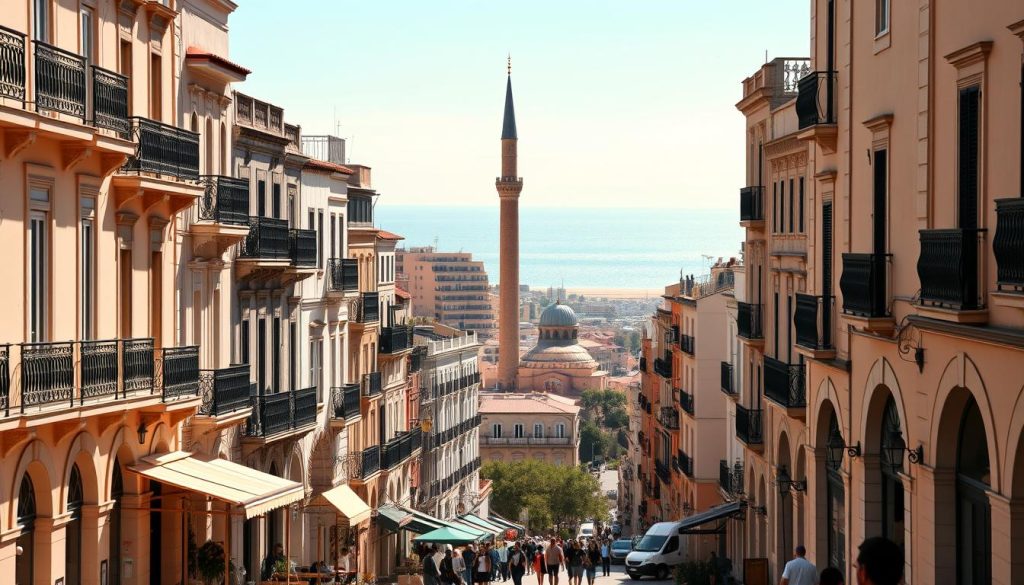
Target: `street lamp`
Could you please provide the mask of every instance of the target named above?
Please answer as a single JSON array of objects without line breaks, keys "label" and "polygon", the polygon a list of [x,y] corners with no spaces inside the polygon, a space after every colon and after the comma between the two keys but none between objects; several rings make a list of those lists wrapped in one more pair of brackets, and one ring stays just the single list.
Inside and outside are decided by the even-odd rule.
[{"label": "street lamp", "polygon": [[887,451],[888,459],[888,463],[893,472],[899,472],[902,468],[902,459],[904,452],[909,453],[908,458],[911,463],[916,464],[923,461],[923,446],[919,445],[914,449],[908,448],[900,430],[893,430],[890,434],[888,443],[882,447]]},{"label": "street lamp", "polygon": [[785,466],[778,466],[777,471],[776,486],[778,487],[779,493],[783,496],[791,490],[799,492],[806,491],[806,481],[802,480],[795,480],[791,479]]},{"label": "street lamp", "polygon": [[138,440],[140,445],[144,445],[146,440],[147,430],[144,422],[140,422],[138,429],[137,427]]},{"label": "street lamp", "polygon": [[845,450],[845,454],[852,458],[861,456],[861,448],[859,440],[855,445],[846,445],[841,435],[835,434],[830,437],[827,446],[827,463],[832,470],[837,470],[841,467]]}]

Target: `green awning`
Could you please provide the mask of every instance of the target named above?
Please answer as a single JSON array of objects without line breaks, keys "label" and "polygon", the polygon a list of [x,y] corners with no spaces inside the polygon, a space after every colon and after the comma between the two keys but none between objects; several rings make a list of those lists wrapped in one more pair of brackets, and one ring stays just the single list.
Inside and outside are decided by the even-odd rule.
[{"label": "green awning", "polygon": [[488,521],[493,524],[503,527],[509,530],[515,530],[519,536],[525,535],[525,528],[504,519],[499,516],[493,514],[488,517]]},{"label": "green awning", "polygon": [[442,544],[465,544],[478,541],[476,537],[468,533],[453,527],[447,526],[429,532],[416,537],[413,540],[417,542],[424,542]]},{"label": "green awning", "polygon": [[378,508],[377,522],[379,527],[390,532],[396,532],[406,526],[412,519],[412,515],[406,511],[392,504],[384,504]]},{"label": "green awning", "polygon": [[455,528],[476,536],[481,540],[492,540],[494,535],[485,531],[478,527],[470,523],[458,519],[454,519],[446,522],[449,525]]},{"label": "green awning", "polygon": [[495,525],[473,514],[464,514],[458,517],[459,519],[479,527],[485,531],[497,535],[504,534],[506,529]]}]

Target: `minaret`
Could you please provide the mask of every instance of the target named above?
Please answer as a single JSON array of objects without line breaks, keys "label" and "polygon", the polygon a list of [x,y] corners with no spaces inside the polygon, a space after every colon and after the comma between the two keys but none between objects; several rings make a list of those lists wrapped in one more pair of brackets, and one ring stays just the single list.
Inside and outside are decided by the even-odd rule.
[{"label": "minaret", "polygon": [[500,277],[498,384],[500,389],[511,391],[515,389],[519,363],[519,246],[518,201],[523,185],[522,180],[517,174],[517,136],[511,82],[511,61],[509,56],[503,125],[501,139],[502,165],[501,176],[495,180],[500,202]]}]

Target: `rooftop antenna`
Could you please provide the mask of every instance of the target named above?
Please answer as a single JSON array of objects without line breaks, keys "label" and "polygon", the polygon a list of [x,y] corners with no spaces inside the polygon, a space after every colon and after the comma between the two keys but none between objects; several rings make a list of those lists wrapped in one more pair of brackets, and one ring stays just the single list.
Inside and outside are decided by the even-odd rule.
[{"label": "rooftop antenna", "polygon": [[768,61],[768,51],[766,48],[765,52],[765,56],[764,61],[766,64]]}]

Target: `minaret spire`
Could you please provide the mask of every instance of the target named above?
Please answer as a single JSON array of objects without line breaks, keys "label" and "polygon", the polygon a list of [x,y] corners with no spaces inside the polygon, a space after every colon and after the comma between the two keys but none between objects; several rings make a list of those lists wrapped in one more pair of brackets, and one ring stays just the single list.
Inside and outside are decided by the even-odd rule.
[{"label": "minaret spire", "polygon": [[501,139],[503,140],[508,139],[517,140],[517,135],[514,108],[511,80],[511,59],[509,55],[508,62],[508,75],[507,80],[503,123]]},{"label": "minaret spire", "polygon": [[511,82],[511,58],[509,54],[507,64],[507,79],[501,143],[501,174],[496,181],[500,204],[500,260],[499,289],[500,296],[498,329],[499,335],[498,383],[500,390],[515,391],[519,364],[519,247],[518,202],[523,183],[517,172],[517,136]]}]

